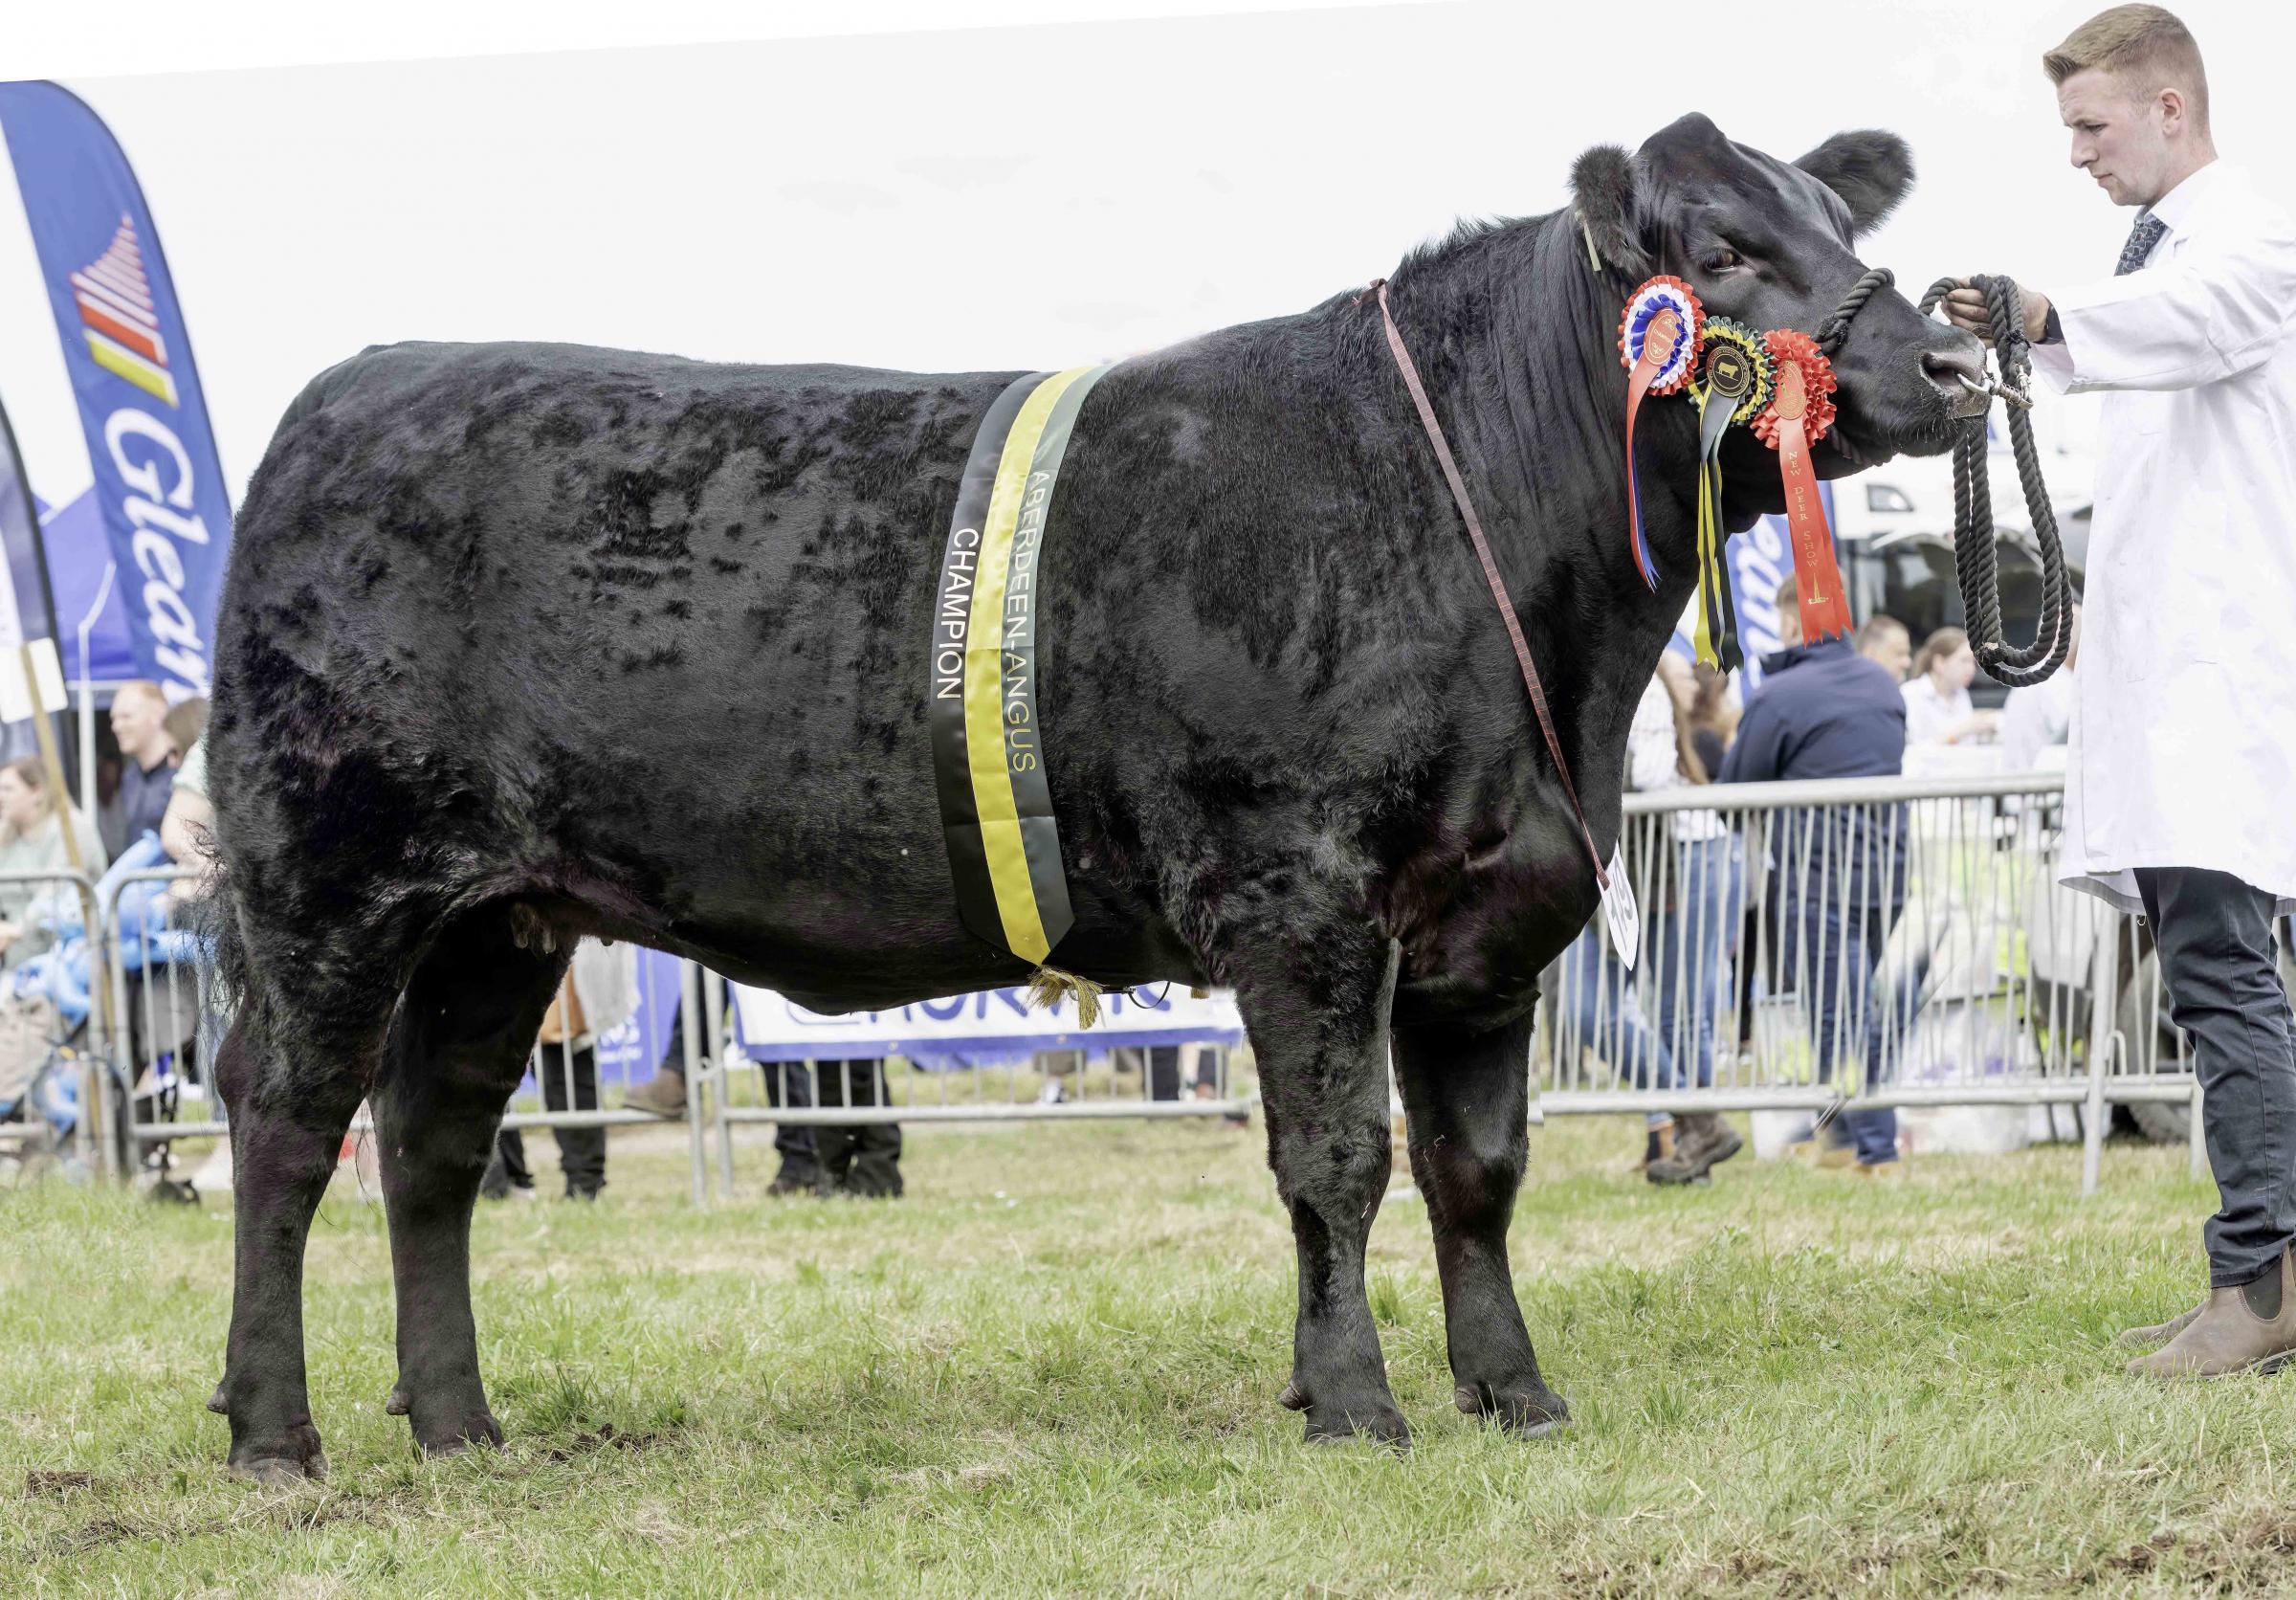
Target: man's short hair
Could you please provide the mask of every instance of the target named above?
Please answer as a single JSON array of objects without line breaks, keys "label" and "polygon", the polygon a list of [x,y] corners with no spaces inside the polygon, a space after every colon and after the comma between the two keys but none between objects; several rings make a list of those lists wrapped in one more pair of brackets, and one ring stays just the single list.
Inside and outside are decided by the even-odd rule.
[{"label": "man's short hair", "polygon": [[1910,645],[1910,635],[1907,625],[1886,613],[1876,612],[1869,616],[1859,628],[1855,636],[1855,648],[1862,653],[1867,653],[1884,639],[1893,633],[1906,637]]},{"label": "man's short hair", "polygon": [[2209,129],[2208,92],[2201,55],[2190,32],[2175,14],[2154,4],[2126,4],[2105,11],[2075,29],[2061,45],[2043,55],[2042,65],[2052,84],[2060,84],[2082,70],[2103,70],[2123,80],[2134,99],[2146,100],[2171,85],[2183,91],[2196,128],[2204,135]]},{"label": "man's short hair", "polygon": [[1791,608],[1799,609],[1799,590],[1796,577],[1790,573],[1780,582],[1776,593],[1776,602],[1781,614]]}]

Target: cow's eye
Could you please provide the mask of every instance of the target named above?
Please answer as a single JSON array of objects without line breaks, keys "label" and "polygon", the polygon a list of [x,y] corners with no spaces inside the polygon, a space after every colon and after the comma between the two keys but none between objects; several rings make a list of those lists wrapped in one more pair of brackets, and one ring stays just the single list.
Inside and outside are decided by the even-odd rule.
[{"label": "cow's eye", "polygon": [[1710,274],[1720,274],[1731,270],[1740,265],[1740,257],[1733,251],[1726,247],[1718,247],[1707,255],[1701,264],[1704,271]]}]

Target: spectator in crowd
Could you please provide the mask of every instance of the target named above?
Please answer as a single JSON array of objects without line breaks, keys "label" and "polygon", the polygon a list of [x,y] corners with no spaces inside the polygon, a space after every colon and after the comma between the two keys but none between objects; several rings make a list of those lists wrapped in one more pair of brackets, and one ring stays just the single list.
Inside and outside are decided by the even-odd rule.
[{"label": "spectator in crowd", "polygon": [[[636,1007],[635,948],[628,944],[606,944],[586,938],[578,944],[567,973],[539,1033],[539,1077],[545,1107],[552,1111],[598,1109],[596,1038],[627,1022]],[[603,1127],[555,1127],[566,1199],[596,1200],[606,1184],[607,1130]],[[526,1164],[523,1141],[518,1129],[500,1129],[495,1154],[482,1180],[481,1192],[489,1199],[535,1197],[534,1180]]]},{"label": "spectator in crowd", "polygon": [[1882,666],[1896,683],[1904,684],[1911,674],[1913,661],[1910,632],[1904,623],[1885,613],[1875,612],[1857,631],[1854,641],[1858,654]]},{"label": "spectator in crowd", "polygon": [[[875,1122],[857,1125],[821,1125],[813,1129],[820,1194],[872,1198],[896,1198],[905,1188],[898,1165],[903,1141],[897,1122]],[[818,1061],[818,1103],[825,1107],[872,1107],[890,1104],[882,1057]]]},{"label": "spectator in crowd", "polygon": [[2080,607],[2073,608],[2067,654],[2063,666],[2041,684],[2012,689],[2002,709],[2001,735],[2004,771],[2028,773],[2042,764],[2042,751],[2067,745],[2074,698],[2074,674],[2079,653],[2080,632]]},{"label": "spectator in crowd", "polygon": [[[1602,914],[1597,913],[1566,951],[1555,970],[1561,993],[1546,996],[1560,1023],[1563,1059],[1574,1060],[1579,1051],[1589,1051],[1610,1065],[1622,1088],[1670,1090],[1683,1086],[1673,1056],[1647,1021],[1634,978],[1610,945]],[[1642,1168],[1650,1184],[1688,1185],[1698,1177],[1680,1156],[1676,1119],[1669,1111],[1645,1112],[1645,1144]]]},{"label": "spectator in crowd", "polygon": [[[1820,1081],[1832,1081],[1842,1042],[1857,1019],[1843,1012],[1844,1002],[1866,1014],[1866,1086],[1878,1086],[1888,1064],[1880,1045],[1881,1009],[1870,1004],[1873,973],[1903,903],[1906,818],[1902,808],[1860,806],[1785,813],[1773,831],[1774,877],[1784,969],[1798,978],[1813,1037]],[[1763,686],[1750,703],[1720,777],[1725,783],[1895,776],[1903,770],[1908,703],[1884,667],[1857,653],[1845,639],[1803,644],[1795,587],[1790,577],[1778,591],[1780,652],[1765,658]],[[1875,1176],[1900,1171],[1893,1110],[1848,1112],[1825,1129],[1828,1164],[1853,1151],[1857,1171]]]},{"label": "spectator in crowd", "polygon": [[179,767],[182,761],[204,736],[210,710],[210,702],[206,697],[191,697],[169,708],[163,721]]},{"label": "spectator in crowd", "polygon": [[[101,874],[107,859],[92,821],[73,810],[67,797],[50,792],[39,759],[24,756],[0,767],[0,871],[58,872],[73,868],[63,831],[69,826],[80,851],[78,866],[93,876]],[[36,900],[71,900],[69,891],[58,898],[55,885],[28,881],[0,881],[0,949],[10,969],[33,952],[38,941],[28,938],[28,914]]]},{"label": "spectator in crowd", "polygon": [[1912,675],[1901,687],[1906,715],[1907,744],[1952,744],[1983,740],[1998,729],[1998,715],[1975,709],[1969,690],[1976,672],[1976,656],[1964,630],[1948,626],[1932,633],[1913,660]]},{"label": "spectator in crowd", "polygon": [[123,759],[120,786],[121,838],[106,841],[115,858],[144,833],[159,833],[171,794],[178,750],[166,729],[168,707],[158,683],[139,678],[125,683],[116,692],[110,711],[110,724]]},{"label": "spectator in crowd", "polygon": [[1692,748],[1710,777],[1719,772],[1729,744],[1733,741],[1743,711],[1734,677],[1704,664],[1692,664],[1694,690],[1687,714]]},{"label": "spectator in crowd", "polygon": [[193,737],[176,770],[167,806],[159,832],[160,842],[170,862],[192,870],[193,876],[170,886],[165,899],[170,913],[203,896],[217,865],[212,853],[213,808],[208,789],[204,734]]},{"label": "spectator in crowd", "polygon": [[[1644,953],[1657,989],[1662,1031],[1684,1087],[1712,1086],[1713,1035],[1738,918],[1739,866],[1733,832],[1718,811],[1686,808],[1667,814],[1666,823],[1673,858],[1652,888],[1651,936]],[[1709,784],[1711,779],[1689,719],[1700,688],[1690,661],[1668,651],[1644,692],[1629,731],[1629,787],[1640,792],[1661,792]],[[1674,1154],[1693,1181],[1742,1148],[1740,1136],[1715,1112],[1685,1112],[1672,1118]]]}]

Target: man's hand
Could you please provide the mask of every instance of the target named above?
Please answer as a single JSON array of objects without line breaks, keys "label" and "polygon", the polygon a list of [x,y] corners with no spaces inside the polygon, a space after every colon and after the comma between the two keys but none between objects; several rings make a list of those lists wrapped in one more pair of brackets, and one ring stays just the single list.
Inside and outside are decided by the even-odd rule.
[{"label": "man's hand", "polygon": [[[1960,279],[1940,303],[1951,324],[1978,336],[1989,346],[1993,344],[1990,315],[1985,295],[1967,279]],[[2039,344],[2043,337],[2050,303],[2045,296],[2021,284],[2018,285],[2023,317],[2023,335],[2029,343]]]}]

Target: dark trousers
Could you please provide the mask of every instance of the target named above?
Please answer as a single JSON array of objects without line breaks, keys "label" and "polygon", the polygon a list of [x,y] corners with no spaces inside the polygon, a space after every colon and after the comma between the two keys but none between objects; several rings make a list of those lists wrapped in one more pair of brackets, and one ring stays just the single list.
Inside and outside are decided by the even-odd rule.
[{"label": "dark trousers", "polygon": [[[867,1196],[897,1197],[903,1190],[903,1181],[897,1166],[903,1142],[897,1123],[874,1123],[857,1126],[821,1126],[814,1129],[814,1143],[824,1191]],[[826,1107],[888,1105],[882,1059],[819,1060],[819,1103]]]},{"label": "dark trousers", "polygon": [[2205,1144],[2220,1196],[2220,1209],[2202,1230],[2214,1288],[2245,1284],[2275,1267],[2296,1230],[2296,1022],[2277,969],[2271,936],[2273,897],[2225,874],[2198,869],[2156,868],[2134,874],[2154,936],[2174,1022],[2193,1039],[2195,1070],[2201,1087]]},{"label": "dark trousers", "polygon": [[[811,1076],[803,1062],[762,1062],[767,1104],[773,1107],[809,1108],[812,1104]],[[774,1144],[783,1160],[783,1170],[794,1178],[802,1175],[809,1183],[817,1173],[815,1130],[811,1125],[776,1124]]]},{"label": "dark trousers", "polygon": [[[547,1110],[596,1110],[598,1103],[595,1051],[586,1045],[568,1053],[559,1046],[545,1045],[541,1048],[540,1082]],[[602,1127],[554,1128],[567,1196],[595,1197],[606,1185],[607,1130]],[[513,1187],[523,1189],[534,1187],[519,1130],[505,1128],[498,1132],[497,1151],[482,1183],[482,1191],[499,1198]]]}]

